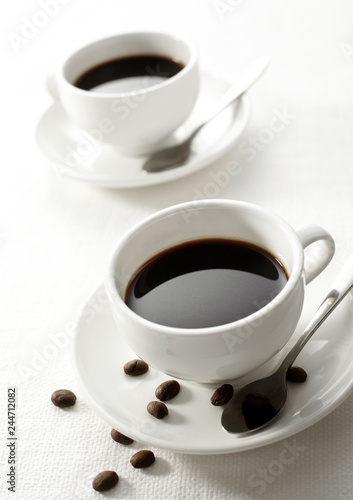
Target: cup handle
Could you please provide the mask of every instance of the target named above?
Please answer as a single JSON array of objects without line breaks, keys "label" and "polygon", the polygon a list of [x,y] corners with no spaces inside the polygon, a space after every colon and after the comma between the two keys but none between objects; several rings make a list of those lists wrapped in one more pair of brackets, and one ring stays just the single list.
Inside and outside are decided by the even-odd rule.
[{"label": "cup handle", "polygon": [[305,249],[314,243],[320,241],[324,244],[314,246],[304,257],[304,270],[307,285],[324,270],[331,260],[335,251],[335,244],[331,235],[325,230],[319,226],[315,225],[306,225],[297,229],[296,232],[304,250]]},{"label": "cup handle", "polygon": [[59,98],[58,88],[57,85],[56,78],[54,73],[50,73],[52,74],[47,75],[46,80],[46,86],[47,90],[52,97],[56,100],[60,99]]}]

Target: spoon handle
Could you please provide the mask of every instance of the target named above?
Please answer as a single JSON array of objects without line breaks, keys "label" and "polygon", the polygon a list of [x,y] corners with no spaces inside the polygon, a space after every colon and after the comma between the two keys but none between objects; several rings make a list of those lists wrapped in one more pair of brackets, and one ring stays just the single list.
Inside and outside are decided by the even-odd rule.
[{"label": "spoon handle", "polygon": [[193,132],[190,139],[194,137],[202,127],[230,104],[243,94],[262,74],[267,67],[270,60],[268,56],[262,56],[251,65],[236,81],[220,99],[212,110],[202,122],[197,127]]},{"label": "spoon handle", "polygon": [[287,370],[292,364],[298,355],[311,337],[341,301],[353,286],[353,256],[352,254],[334,281],[332,287],[319,307],[315,314],[294,346],[289,352],[281,364],[280,369]]}]

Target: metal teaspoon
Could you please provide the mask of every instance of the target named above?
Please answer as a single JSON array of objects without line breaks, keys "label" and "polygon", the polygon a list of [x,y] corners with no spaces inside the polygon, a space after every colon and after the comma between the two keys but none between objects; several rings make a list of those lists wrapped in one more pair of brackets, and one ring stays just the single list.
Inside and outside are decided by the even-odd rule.
[{"label": "metal teaspoon", "polygon": [[219,100],[209,116],[198,125],[196,127],[182,143],[159,150],[154,153],[147,159],[142,168],[146,173],[156,173],[164,170],[181,166],[185,163],[191,151],[191,145],[194,138],[200,130],[225,108],[243,94],[262,74],[269,64],[269,56],[263,56],[253,63],[236,81]]},{"label": "metal teaspoon", "polygon": [[[353,254],[339,273],[330,290],[295,345],[286,356],[277,370],[271,375],[248,384],[236,392],[223,411],[221,422],[225,430],[232,433],[248,433],[257,431],[272,422],[285,405],[287,398],[287,382],[286,377],[287,371],[311,337],[341,301],[353,286]],[[254,402],[259,404],[261,408],[250,410],[248,404],[249,399],[256,397]]]}]

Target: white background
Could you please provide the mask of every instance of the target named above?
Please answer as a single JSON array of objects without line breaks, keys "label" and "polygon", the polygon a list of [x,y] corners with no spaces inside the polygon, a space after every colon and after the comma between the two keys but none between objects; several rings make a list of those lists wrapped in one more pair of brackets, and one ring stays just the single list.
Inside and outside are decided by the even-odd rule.
[{"label": "white background", "polygon": [[[296,436],[297,444],[307,448],[294,462],[285,466],[278,475],[270,475],[263,492],[248,479],[280,458],[284,442],[251,451],[225,456],[187,456],[156,450],[163,466],[136,476],[127,461],[132,451],[120,448],[109,438],[110,428],[88,407],[79,391],[71,369],[68,345],[57,350],[50,360],[43,355],[54,337],[69,330],[83,301],[102,280],[111,250],[121,234],[144,216],[169,205],[193,199],[199,190],[206,196],[252,201],[275,210],[295,227],[307,222],[319,223],[332,233],[337,243],[336,260],[342,264],[353,250],[352,216],[353,212],[353,4],[348,0],[298,0],[294,2],[275,0],[148,0],[99,0],[70,0],[58,5],[57,13],[23,43],[17,44],[13,40],[42,9],[40,0],[19,1],[3,4],[1,39],[1,93],[0,272],[1,337],[0,416],[0,498],[12,498],[6,491],[6,388],[15,384],[18,390],[18,473],[16,499],[94,499],[100,496],[91,489],[92,477],[114,463],[122,481],[107,498],[150,499],[340,499],[353,498],[352,396],[324,420]],[[122,31],[141,28],[175,30],[192,37],[199,50],[201,67],[234,78],[252,61],[267,52],[272,64],[262,79],[248,92],[253,112],[244,140],[260,136],[276,111],[285,109],[295,117],[265,145],[251,162],[235,148],[218,162],[193,175],[166,185],[130,190],[99,189],[58,177],[37,150],[33,135],[37,121],[52,102],[44,87],[45,76],[67,52],[93,39]],[[209,192],[210,175],[235,160],[241,162],[243,172],[216,193]],[[60,412],[49,402],[52,391],[65,386],[78,394],[78,404],[72,412]]]}]

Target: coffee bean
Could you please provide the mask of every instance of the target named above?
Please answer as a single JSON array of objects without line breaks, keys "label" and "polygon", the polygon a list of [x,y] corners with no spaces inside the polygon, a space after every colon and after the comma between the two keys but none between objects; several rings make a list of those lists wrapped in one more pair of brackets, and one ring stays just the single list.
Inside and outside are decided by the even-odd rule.
[{"label": "coffee bean", "polygon": [[287,374],[287,380],[288,380],[295,383],[301,383],[305,382],[307,378],[307,374],[304,369],[298,366],[293,366],[288,369]]},{"label": "coffee bean", "polygon": [[228,384],[224,384],[218,388],[213,394],[210,400],[212,405],[217,406],[221,406],[227,404],[233,396],[234,390],[232,385]]},{"label": "coffee bean", "polygon": [[112,439],[117,442],[124,445],[129,445],[133,443],[135,441],[114,429],[112,429],[111,434]]},{"label": "coffee bean", "polygon": [[168,415],[168,410],[167,406],[163,403],[158,401],[151,401],[147,406],[147,411],[153,416],[158,419],[162,419],[166,416]]},{"label": "coffee bean", "polygon": [[180,389],[180,384],[175,380],[169,380],[159,385],[155,391],[155,395],[158,399],[162,401],[166,401],[171,399],[173,398],[179,393]]},{"label": "coffee bean", "polygon": [[141,450],[133,455],[130,460],[131,465],[135,468],[145,468],[151,466],[155,461],[155,456],[152,451],[148,450]]},{"label": "coffee bean", "polygon": [[146,364],[143,360],[137,359],[135,359],[128,362],[124,365],[124,370],[127,375],[136,376],[138,376],[144,374],[148,371],[149,367],[147,363]]},{"label": "coffee bean", "polygon": [[245,396],[244,401],[248,405],[252,408],[257,409],[262,409],[269,405],[270,405],[270,399],[265,395],[253,393],[252,393]]},{"label": "coffee bean", "polygon": [[70,407],[76,404],[76,397],[74,393],[69,390],[65,390],[61,389],[63,390],[58,390],[53,393],[51,397],[51,400],[55,406],[62,408]]},{"label": "coffee bean", "polygon": [[104,471],[100,473],[94,478],[94,479],[92,483],[93,488],[97,491],[100,492],[106,491],[112,488],[113,487],[118,483],[119,477],[115,471]]}]

